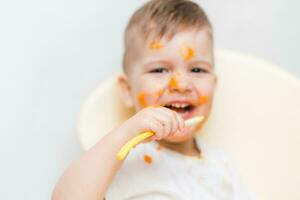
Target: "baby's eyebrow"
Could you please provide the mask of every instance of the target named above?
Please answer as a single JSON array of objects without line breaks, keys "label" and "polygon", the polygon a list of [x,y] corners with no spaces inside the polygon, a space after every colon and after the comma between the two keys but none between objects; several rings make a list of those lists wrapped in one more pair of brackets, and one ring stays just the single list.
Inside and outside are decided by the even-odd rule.
[{"label": "baby's eyebrow", "polygon": [[[144,65],[144,69],[146,70],[150,69],[154,67],[159,67],[160,64],[162,68],[163,67],[173,67],[173,64],[170,62],[166,60],[154,60],[149,62]],[[188,64],[187,62],[187,66],[203,66],[209,69],[213,69],[214,68],[212,63],[210,61],[204,60],[196,60],[192,61],[191,60]]]},{"label": "baby's eyebrow", "polygon": [[202,65],[203,66],[204,65],[210,68],[213,68],[213,64],[211,62],[203,60],[199,61],[194,61],[189,64],[192,65]]},{"label": "baby's eyebrow", "polygon": [[171,65],[171,63],[165,60],[155,60],[157,61],[152,61],[148,63],[145,64],[145,68],[149,68],[155,65],[162,65],[167,67]]}]

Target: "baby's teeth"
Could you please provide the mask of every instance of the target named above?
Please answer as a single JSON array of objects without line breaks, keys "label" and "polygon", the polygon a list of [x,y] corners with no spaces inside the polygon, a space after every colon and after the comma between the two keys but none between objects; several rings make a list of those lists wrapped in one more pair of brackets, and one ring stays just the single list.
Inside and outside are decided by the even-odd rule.
[{"label": "baby's teeth", "polygon": [[189,105],[184,103],[183,104],[177,103],[174,104],[173,104],[170,106],[177,108],[183,108]]}]

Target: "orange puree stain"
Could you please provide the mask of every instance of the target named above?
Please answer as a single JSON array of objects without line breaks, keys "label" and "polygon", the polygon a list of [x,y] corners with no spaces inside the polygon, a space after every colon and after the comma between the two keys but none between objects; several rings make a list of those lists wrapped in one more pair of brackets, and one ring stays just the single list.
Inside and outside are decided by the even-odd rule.
[{"label": "orange puree stain", "polygon": [[147,164],[151,164],[152,162],[152,157],[148,155],[144,155],[144,160]]},{"label": "orange puree stain", "polygon": [[162,48],[164,46],[160,43],[162,42],[156,41],[155,41],[151,43],[150,48],[150,49],[154,50],[158,50]]},{"label": "orange puree stain", "polygon": [[158,97],[160,97],[164,92],[164,90],[160,90],[158,91],[154,94]]},{"label": "orange puree stain", "polygon": [[184,46],[181,50],[181,54],[183,57],[184,61],[187,61],[195,56],[195,52],[194,49],[185,46],[185,48]]},{"label": "orange puree stain", "polygon": [[208,97],[206,96],[201,96],[199,99],[199,101],[200,105],[204,104],[208,101]]},{"label": "orange puree stain", "polygon": [[171,90],[174,89],[178,88],[178,83],[176,77],[171,77],[171,78],[169,82],[169,86]]},{"label": "orange puree stain", "polygon": [[147,107],[146,96],[146,94],[142,92],[138,94],[137,99],[140,105],[140,106],[144,108],[145,107]]}]

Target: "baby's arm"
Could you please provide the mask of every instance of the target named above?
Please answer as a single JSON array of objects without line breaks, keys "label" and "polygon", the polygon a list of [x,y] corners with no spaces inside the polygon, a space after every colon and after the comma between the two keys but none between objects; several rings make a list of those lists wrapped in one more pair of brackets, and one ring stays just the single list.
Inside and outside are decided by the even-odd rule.
[{"label": "baby's arm", "polygon": [[95,200],[104,199],[105,193],[122,163],[123,162],[116,159],[116,155],[123,145],[127,143],[132,138],[138,134],[145,131],[152,131],[156,133],[156,137],[160,139],[165,138],[176,132],[184,129],[184,120],[174,112],[166,108],[160,107],[158,108],[146,108],[139,112],[121,125],[121,126],[109,133],[97,143],[78,160],[71,164],[62,176],[56,185],[52,195],[52,200],[83,200],[81,199]]}]

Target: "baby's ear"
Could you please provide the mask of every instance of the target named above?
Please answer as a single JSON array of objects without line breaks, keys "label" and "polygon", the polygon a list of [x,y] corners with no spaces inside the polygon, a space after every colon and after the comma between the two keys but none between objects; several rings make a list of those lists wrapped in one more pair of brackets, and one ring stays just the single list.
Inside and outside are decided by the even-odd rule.
[{"label": "baby's ear", "polygon": [[125,74],[122,74],[117,77],[117,79],[118,87],[120,96],[125,105],[126,106],[130,108],[131,107],[133,107],[133,104],[131,96],[131,91],[128,78]]}]

